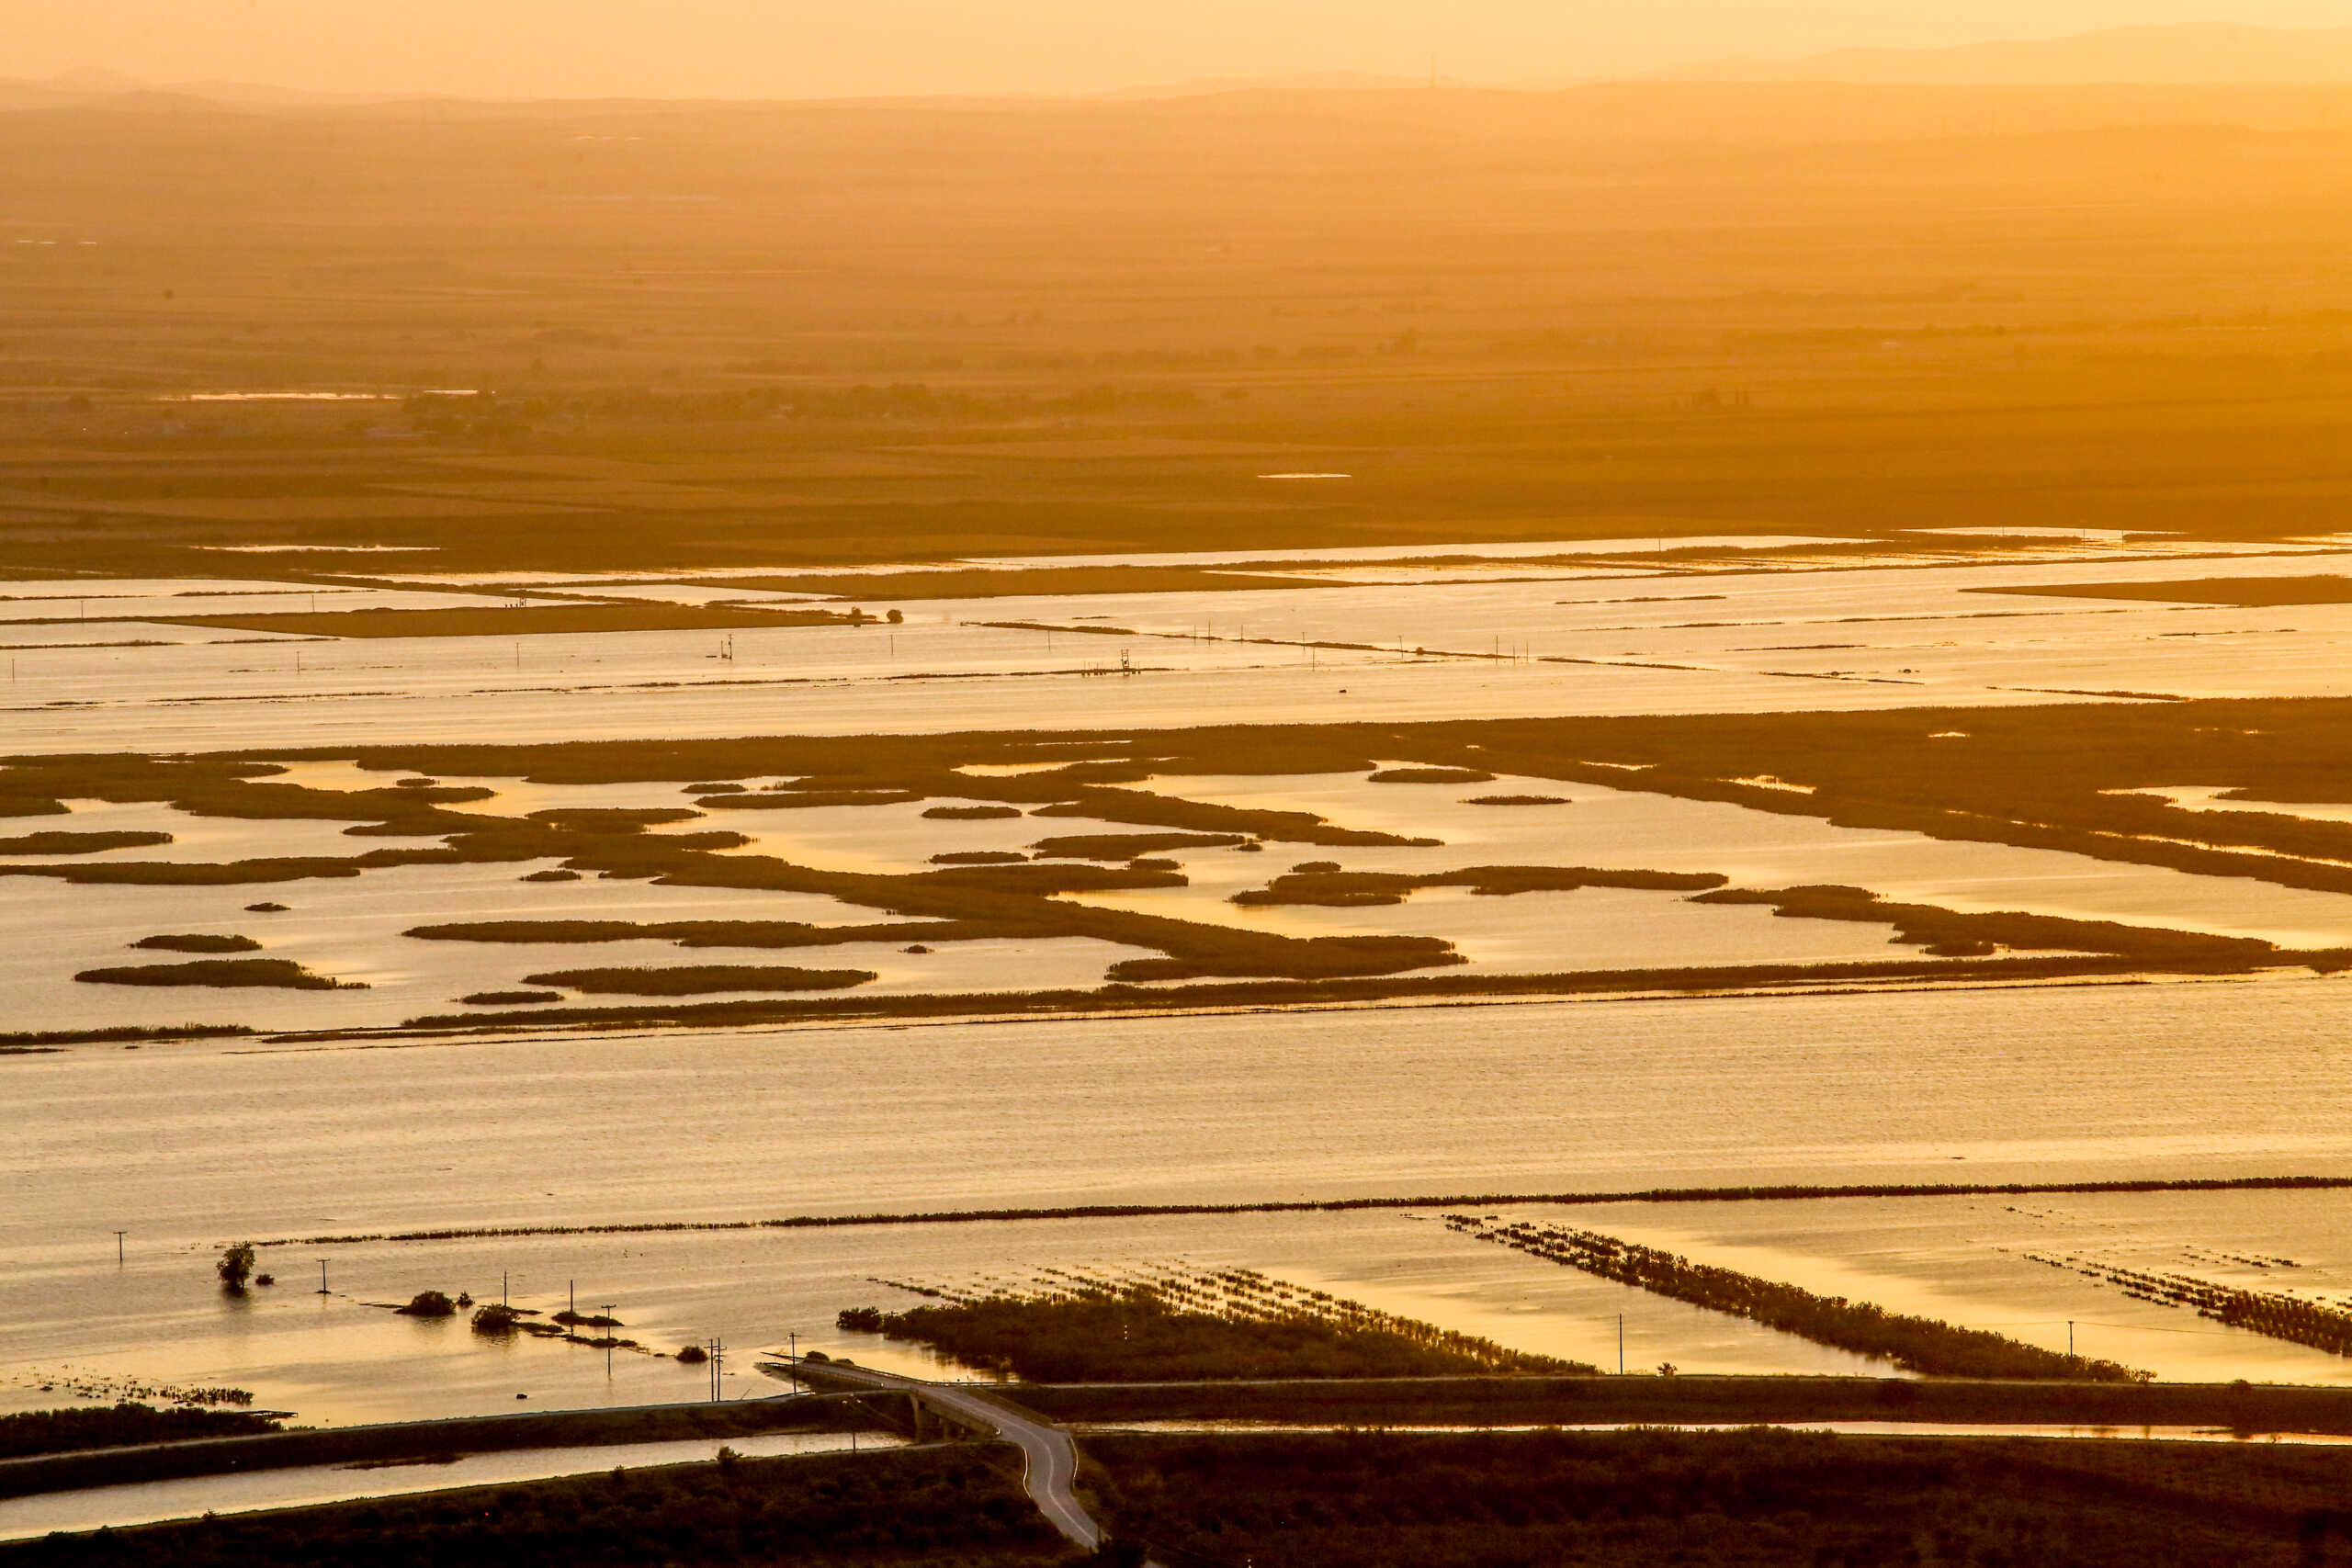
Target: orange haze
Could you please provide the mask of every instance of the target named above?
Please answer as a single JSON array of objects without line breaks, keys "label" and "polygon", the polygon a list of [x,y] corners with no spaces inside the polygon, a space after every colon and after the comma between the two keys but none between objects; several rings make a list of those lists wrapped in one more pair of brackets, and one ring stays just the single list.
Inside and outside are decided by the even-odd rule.
[{"label": "orange haze", "polygon": [[[1791,57],[1854,47],[1939,47],[2133,25],[2222,22],[2278,28],[2341,25],[2339,0],[1652,0],[1645,5],[1565,5],[1556,0],[1145,0],[1112,6],[1062,0],[866,0],[852,6],[805,0],[76,0],[75,5],[11,5],[0,74],[37,78],[95,67],[156,82],[266,82],[316,90],[490,96],[779,96],[1100,91],[1193,79],[1357,73],[1393,78],[1557,83],[1747,56]],[[2193,61],[2203,52],[2189,40],[2177,52]]]}]

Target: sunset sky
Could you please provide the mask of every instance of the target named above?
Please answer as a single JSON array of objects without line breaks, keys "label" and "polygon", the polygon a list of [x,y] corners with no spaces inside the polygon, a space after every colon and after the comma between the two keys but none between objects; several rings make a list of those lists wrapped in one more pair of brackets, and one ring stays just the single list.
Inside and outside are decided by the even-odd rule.
[{"label": "sunset sky", "polygon": [[1132,0],[1112,6],[1081,0],[0,0],[0,74],[31,78],[96,67],[161,81],[219,78],[325,89],[514,96],[797,96],[885,94],[1094,91],[1203,77],[1345,72],[1419,75],[1430,69],[1467,81],[1556,81],[1635,72],[1733,55],[1791,56],[1850,46],[1927,46],[2058,35],[2116,25],[2215,21],[2310,27],[2344,24],[2344,0]]}]

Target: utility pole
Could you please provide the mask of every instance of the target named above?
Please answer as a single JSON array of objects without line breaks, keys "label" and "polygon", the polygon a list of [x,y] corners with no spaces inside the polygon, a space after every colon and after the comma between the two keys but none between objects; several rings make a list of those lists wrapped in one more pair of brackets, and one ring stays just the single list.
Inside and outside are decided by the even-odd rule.
[{"label": "utility pole", "polygon": [[117,1230],[113,1232],[118,1239],[118,1263],[119,1268],[125,1264],[124,1239],[127,1235],[128,1232],[124,1230]]},{"label": "utility pole", "polygon": [[2073,1320],[2069,1320],[2067,1325],[2068,1328],[2068,1355],[2071,1359],[2075,1354],[2075,1324]]},{"label": "utility pole", "polygon": [[[607,1377],[609,1382],[613,1373],[613,1359],[615,1340],[608,1326],[602,1330],[606,1340]],[[604,1303],[600,1309],[601,1315],[610,1319],[617,1303]]]},{"label": "utility pole", "polygon": [[711,1401],[717,1403],[723,1397],[723,1363],[725,1348],[723,1338],[715,1337],[707,1342],[707,1348],[710,1357],[711,1379]]},{"label": "utility pole", "polygon": [[320,1258],[318,1261],[321,1270],[321,1285],[316,1293],[322,1296],[330,1294],[327,1280],[327,1260]]}]

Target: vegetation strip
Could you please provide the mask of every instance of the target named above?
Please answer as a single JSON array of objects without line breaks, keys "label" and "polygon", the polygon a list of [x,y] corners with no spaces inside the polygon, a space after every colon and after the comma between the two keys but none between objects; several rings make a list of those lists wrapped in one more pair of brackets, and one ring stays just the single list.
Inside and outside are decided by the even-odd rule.
[{"label": "vegetation strip", "polygon": [[1892,1361],[1900,1368],[1927,1375],[2104,1382],[2145,1381],[2154,1376],[2113,1362],[2044,1350],[1988,1331],[1963,1328],[1937,1320],[1890,1313],[1872,1303],[1823,1296],[1801,1288],[1689,1260],[1671,1253],[1587,1230],[1533,1223],[1501,1224],[1458,1214],[1446,1218],[1450,1229],[1673,1299],[1743,1318],[1830,1347]]},{"label": "vegetation strip", "polygon": [[1702,892],[1724,887],[1728,879],[1723,875],[1568,866],[1489,865],[1434,874],[1369,873],[1301,868],[1276,877],[1265,888],[1237,893],[1230,901],[1242,906],[1310,905],[1343,908],[1403,904],[1412,891],[1438,887],[1466,887],[1473,895],[1500,897],[1531,892],[1571,892],[1598,887],[1657,891]]},{"label": "vegetation strip", "polygon": [[1594,1373],[1597,1367],[1522,1352],[1240,1269],[1111,1280],[1050,1269],[1039,1287],[970,1292],[900,1284],[935,1301],[901,1312],[856,1307],[839,1314],[839,1328],[924,1343],[967,1366],[1004,1371],[1032,1382],[1165,1381],[1204,1378],[1415,1377],[1464,1372]]},{"label": "vegetation strip", "polygon": [[[772,1431],[874,1429],[875,1413],[855,1404],[821,1397],[601,1411],[545,1412],[335,1428],[279,1430],[263,1425],[251,1436],[189,1431],[178,1435],[212,1440],[164,1442],[150,1447],[59,1451],[0,1467],[0,1498],[209,1474],[391,1461],[540,1448],[588,1448],[666,1440],[735,1437]],[[155,1439],[129,1436],[126,1442],[147,1443]]]},{"label": "vegetation strip", "polygon": [[1249,1202],[1095,1205],[796,1216],[741,1221],[612,1223],[604,1224],[456,1228],[387,1233],[337,1234],[277,1238],[255,1246],[305,1246],[589,1235],[663,1234],[913,1224],[958,1224],[1544,1205],[1578,1206],[1632,1202],[1779,1201],[1869,1198],[1930,1198],[2073,1194],[2319,1190],[2352,1190],[2352,1177],[2286,1176],[1982,1184],[1795,1185],[1276,1201]]},{"label": "vegetation strip", "polygon": [[[819,999],[571,1008],[534,1013],[423,1015],[403,1021],[399,1030],[484,1032],[513,1027],[738,1027],[889,1019],[958,1019],[990,1021],[1028,1015],[1181,1014],[1216,1010],[1465,1003],[1515,998],[1532,1000],[1757,994],[1832,994],[1888,986],[1921,988],[2064,982],[2145,984],[2150,966],[2119,955],[1819,964],[1782,964],[1521,975],[1419,976],[1338,976],[1325,979],[1253,980],[1237,977],[1159,990],[1134,984],[1134,979],[1186,977],[1177,961],[1131,960],[1112,966],[1119,980],[1095,989],[836,996]],[[1339,965],[1375,962],[1382,948],[1352,947],[1283,957]],[[1419,938],[1317,938],[1308,942],[1411,943],[1439,940]],[[2199,967],[2187,973],[2225,976],[2278,965]],[[1148,966],[1162,963],[1177,972],[1159,977]],[[316,1038],[379,1038],[370,1034],[322,1034]]]},{"label": "vegetation strip", "polygon": [[306,990],[369,989],[366,982],[339,980],[312,973],[297,962],[284,959],[199,959],[183,963],[98,967],[75,973],[74,979],[83,983],[155,987],[270,988]]},{"label": "vegetation strip", "polygon": [[854,1563],[860,1565],[963,1562],[977,1568],[1048,1568],[1068,1559],[1064,1543],[1018,1489],[1017,1458],[1008,1447],[956,1447],[862,1454],[748,1460],[723,1453],[718,1462],[665,1466],[535,1483],[506,1483],[446,1492],[0,1544],[0,1564],[37,1564],[43,1568],[233,1568],[237,1565],[317,1563],[356,1568],[629,1568],[647,1563]]},{"label": "vegetation strip", "polygon": [[2206,1428],[2243,1436],[2273,1433],[2352,1435],[2352,1388],[2322,1385],[1902,1379],[1872,1376],[1681,1375],[1669,1378],[1638,1372],[1628,1376],[1487,1375],[1442,1378],[1301,1380],[1280,1382],[1195,1382],[1010,1385],[1005,1395],[1055,1421],[1101,1424],[1144,1420],[1324,1421],[1362,1425],[1533,1426],[1795,1423],[1883,1421],[1962,1426],[2018,1424],[2128,1428],[2166,1426]]},{"label": "vegetation strip", "polygon": [[2028,1252],[2030,1259],[2075,1272],[2120,1290],[2124,1294],[2151,1304],[2195,1310],[2200,1317],[2338,1356],[2352,1356],[2352,1311],[2281,1292],[2218,1285],[2188,1275],[2133,1269],[2125,1266],[2070,1256],[2063,1258]]},{"label": "vegetation strip", "polygon": [[164,1043],[220,1038],[253,1037],[258,1031],[247,1025],[190,1023],[170,1026],[121,1026],[84,1030],[15,1032],[0,1034],[0,1048],[52,1046],[72,1044]]},{"label": "vegetation strip", "polygon": [[109,1408],[74,1408],[0,1415],[0,1460],[193,1438],[270,1434],[277,1430],[277,1417],[242,1411],[216,1411],[186,1407],[164,1409],[126,1400]]}]

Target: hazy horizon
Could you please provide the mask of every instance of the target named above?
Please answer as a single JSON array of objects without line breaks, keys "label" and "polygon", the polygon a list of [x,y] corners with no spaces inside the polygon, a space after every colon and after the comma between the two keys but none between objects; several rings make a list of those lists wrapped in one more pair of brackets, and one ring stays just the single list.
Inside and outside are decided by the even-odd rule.
[{"label": "hazy horizon", "polygon": [[1233,0],[1102,11],[1051,0],[976,6],[925,0],[888,0],[852,11],[729,0],[420,1],[395,12],[346,0],[251,0],[202,13],[171,0],[93,0],[74,9],[17,7],[0,74],[30,80],[103,71],[153,83],[237,82],[324,93],[532,97],[788,98],[944,95],[1056,95],[1114,92],[1198,80],[1355,74],[1527,85],[1678,71],[1734,60],[1790,61],[1840,51],[1935,49],[2054,39],[2119,27],[2227,24],[2275,28],[2341,27],[2346,17],[2324,0],[2016,0],[1890,6],[1867,0],[1668,0],[1631,14],[1561,9],[1529,0],[1488,0],[1467,10],[1426,0],[1287,0],[1246,6]]}]

